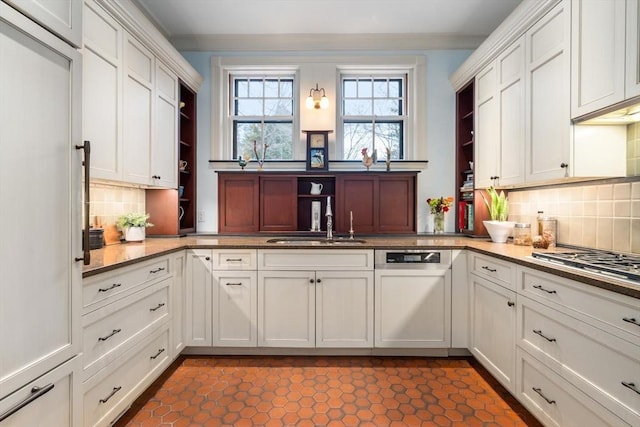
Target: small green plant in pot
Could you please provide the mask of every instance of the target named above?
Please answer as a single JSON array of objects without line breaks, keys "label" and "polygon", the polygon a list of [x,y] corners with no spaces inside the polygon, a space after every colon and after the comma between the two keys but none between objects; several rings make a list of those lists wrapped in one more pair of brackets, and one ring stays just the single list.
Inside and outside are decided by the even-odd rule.
[{"label": "small green plant in pot", "polygon": [[515,224],[513,221],[507,221],[509,213],[508,199],[502,190],[499,194],[492,186],[487,191],[489,200],[481,193],[484,202],[487,208],[489,214],[490,220],[483,222],[493,242],[500,243],[505,243],[510,235]]},{"label": "small green plant in pot", "polygon": [[128,213],[117,218],[116,224],[123,232],[126,241],[143,241],[145,238],[145,229],[154,225],[148,221],[150,215],[142,213]]}]

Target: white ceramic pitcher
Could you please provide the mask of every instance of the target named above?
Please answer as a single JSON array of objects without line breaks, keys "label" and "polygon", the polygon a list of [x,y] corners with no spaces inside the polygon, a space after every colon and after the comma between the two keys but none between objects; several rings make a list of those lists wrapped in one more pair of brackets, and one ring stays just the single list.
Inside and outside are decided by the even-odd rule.
[{"label": "white ceramic pitcher", "polygon": [[321,183],[317,183],[311,182],[311,187],[310,194],[313,195],[320,195],[323,188],[323,184]]}]

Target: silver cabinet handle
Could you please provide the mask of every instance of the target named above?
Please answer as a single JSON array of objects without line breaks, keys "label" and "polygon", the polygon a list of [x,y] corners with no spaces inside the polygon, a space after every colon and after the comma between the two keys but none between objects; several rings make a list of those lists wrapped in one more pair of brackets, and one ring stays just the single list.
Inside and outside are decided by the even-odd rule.
[{"label": "silver cabinet handle", "polygon": [[99,287],[98,292],[107,292],[113,289],[117,288],[121,286],[121,283],[115,283],[110,286],[111,287],[105,288],[100,288]]},{"label": "silver cabinet handle", "polygon": [[534,285],[533,288],[543,291],[550,294],[553,294],[558,293],[554,290],[550,290],[546,289],[541,285]]},{"label": "silver cabinet handle", "polygon": [[154,274],[165,270],[165,268],[164,267],[160,267],[154,270],[150,270],[149,274]]},{"label": "silver cabinet handle", "polygon": [[81,261],[82,259],[84,265],[89,265],[91,261],[90,253],[89,224],[90,200],[90,163],[91,145],[90,141],[84,141],[83,145],[75,145],[75,150],[83,150],[84,154],[83,166],[84,168],[84,216],[83,220],[84,224],[83,226],[85,231],[83,238],[83,257],[76,257],[74,261]]},{"label": "silver cabinet handle", "polygon": [[117,387],[114,387],[109,395],[105,398],[100,399],[99,402],[102,403],[107,403],[116,393],[122,389],[121,385]]},{"label": "silver cabinet handle", "polygon": [[494,269],[487,266],[482,266],[481,268],[490,272],[496,272],[497,270],[498,269]]},{"label": "silver cabinet handle", "polygon": [[540,388],[537,388],[533,387],[532,390],[538,394],[549,404],[556,404],[556,402],[557,401],[548,399],[542,392]]},{"label": "silver cabinet handle", "polygon": [[634,318],[630,318],[624,317],[622,320],[626,322],[634,324],[638,326],[640,326],[640,322],[639,322]]},{"label": "silver cabinet handle", "polygon": [[151,360],[154,360],[162,354],[165,350],[166,349],[163,348],[159,349],[157,353],[153,356],[150,357]]},{"label": "silver cabinet handle", "polygon": [[104,337],[100,337],[99,336],[98,341],[105,341],[107,340],[118,333],[121,332],[121,329],[114,329],[112,332]]},{"label": "silver cabinet handle", "polygon": [[540,336],[550,342],[556,342],[556,339],[554,338],[550,338],[544,335],[541,330],[532,330],[533,332],[534,333]]},{"label": "silver cabinet handle", "polygon": [[1,422],[32,402],[41,397],[50,391],[54,388],[54,384],[51,383],[43,387],[34,386],[31,390],[31,394],[23,400],[17,404],[0,415],[0,422]]},{"label": "silver cabinet handle", "polygon": [[155,312],[156,311],[162,307],[166,306],[165,305],[165,303],[159,303],[156,307],[148,309],[152,312]]},{"label": "silver cabinet handle", "polygon": [[635,393],[640,394],[640,389],[638,389],[635,384],[636,383],[622,381],[621,384],[626,387],[634,391]]}]

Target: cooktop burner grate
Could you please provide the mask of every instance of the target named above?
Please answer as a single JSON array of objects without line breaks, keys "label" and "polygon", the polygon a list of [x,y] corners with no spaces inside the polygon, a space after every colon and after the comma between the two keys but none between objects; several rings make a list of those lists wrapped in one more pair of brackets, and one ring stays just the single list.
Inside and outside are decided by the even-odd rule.
[{"label": "cooktop burner grate", "polygon": [[573,267],[587,271],[602,274],[608,276],[640,283],[640,256],[619,253],[601,250],[580,248],[574,251],[559,253],[533,252],[532,257],[548,261],[555,263]]}]

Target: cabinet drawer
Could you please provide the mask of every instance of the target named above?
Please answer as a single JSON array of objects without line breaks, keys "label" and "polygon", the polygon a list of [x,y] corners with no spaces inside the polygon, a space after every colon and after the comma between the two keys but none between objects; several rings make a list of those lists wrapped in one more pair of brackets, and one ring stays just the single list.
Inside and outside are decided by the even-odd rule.
[{"label": "cabinet drawer", "polygon": [[294,250],[258,250],[258,264],[260,270],[368,270],[372,270],[374,263],[373,250]]},{"label": "cabinet drawer", "polygon": [[84,426],[102,426],[112,424],[131,404],[170,363],[169,352],[169,331],[168,327],[157,331],[123,355],[115,360],[106,368],[84,383],[84,396],[83,400],[84,414]]},{"label": "cabinet drawer", "polygon": [[230,249],[228,250],[216,250],[212,251],[212,268],[215,270],[255,270],[257,267],[257,250],[238,250]]},{"label": "cabinet drawer", "polygon": [[121,268],[114,271],[97,275],[83,280],[83,309],[85,313],[98,307],[98,303],[103,302],[108,298],[123,294],[138,285],[147,282],[165,277],[170,274],[170,263],[168,257],[162,257],[146,262],[140,263],[130,267]]},{"label": "cabinet drawer", "polygon": [[525,297],[518,297],[518,344],[585,393],[629,422],[640,417],[640,396],[632,389],[622,383],[640,385],[640,347],[631,344],[612,335]]},{"label": "cabinet drawer", "polygon": [[473,253],[470,254],[469,261],[469,271],[477,276],[484,277],[509,289],[515,291],[516,271],[516,266],[508,262],[500,260],[494,258]]},{"label": "cabinet drawer", "polygon": [[640,346],[640,300],[585,284],[524,267],[519,267],[518,282],[519,292],[542,303],[549,303],[555,308],[566,313],[566,307],[573,311],[569,314],[600,328],[605,329],[618,336]]},{"label": "cabinet drawer", "polygon": [[576,388],[551,371],[522,349],[517,349],[517,373],[518,377],[516,398],[533,414],[541,420],[543,424],[551,426],[573,427],[630,426]]},{"label": "cabinet drawer", "polygon": [[83,344],[85,379],[89,377],[105,364],[109,355],[111,359],[116,356],[115,352],[120,352],[129,344],[133,344],[133,338],[169,318],[169,293],[171,277],[160,282],[130,296],[108,305],[103,308],[83,316]]},{"label": "cabinet drawer", "polygon": [[0,401],[0,414],[4,414],[12,409],[16,409],[26,399],[34,396],[33,387],[41,388],[40,396],[18,410],[0,423],[4,427],[18,427],[43,425],[43,415],[47,417],[46,425],[53,427],[81,427],[81,414],[79,410],[82,388],[79,377],[81,370],[81,357],[77,356],[54,369],[18,390]]}]

